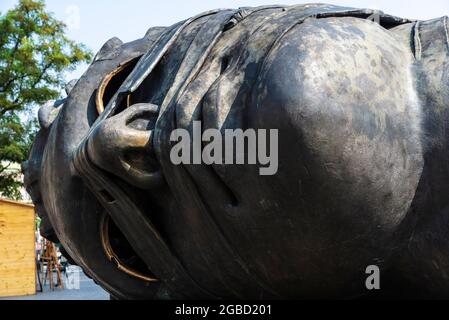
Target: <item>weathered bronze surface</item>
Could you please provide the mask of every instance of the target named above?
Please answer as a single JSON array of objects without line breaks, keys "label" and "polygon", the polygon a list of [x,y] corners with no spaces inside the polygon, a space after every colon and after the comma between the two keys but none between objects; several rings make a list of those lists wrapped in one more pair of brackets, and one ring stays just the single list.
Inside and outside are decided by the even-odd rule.
[{"label": "weathered bronze surface", "polygon": [[[38,114],[41,127],[29,160],[24,166],[27,187],[43,221],[41,230],[48,239],[59,241],[78,266],[118,299],[233,298],[270,298],[359,297],[367,294],[365,268],[377,264],[381,271],[382,295],[448,297],[449,293],[449,104],[449,47],[447,17],[428,21],[410,21],[374,11],[323,5],[273,6],[210,11],[168,27],[151,28],[143,38],[126,44],[114,37],[104,45],[86,72],[75,84],[71,83],[65,101],[43,107]],[[279,170],[274,176],[261,176],[256,165],[174,165],[170,160],[170,133],[177,128],[192,130],[192,121],[200,120],[204,129],[279,129]]]}]

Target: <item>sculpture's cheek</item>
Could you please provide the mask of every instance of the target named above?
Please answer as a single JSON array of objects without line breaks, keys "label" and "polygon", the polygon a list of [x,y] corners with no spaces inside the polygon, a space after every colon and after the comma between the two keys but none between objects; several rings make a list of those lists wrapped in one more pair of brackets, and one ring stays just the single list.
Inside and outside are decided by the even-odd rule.
[{"label": "sculpture's cheek", "polygon": [[[274,201],[284,210],[281,216],[287,216],[297,233],[296,238],[292,234],[289,242],[297,244],[288,260],[310,275],[309,280],[319,279],[312,266],[316,263],[325,266],[322,270],[341,273],[342,278],[351,277],[349,270],[361,270],[376,259],[386,260],[394,245],[393,234],[405,216],[413,199],[423,166],[421,145],[420,106],[416,97],[411,70],[412,58],[410,51],[388,32],[377,25],[359,18],[311,20],[289,32],[272,50],[260,75],[260,81],[254,92],[254,100],[251,106],[254,116],[250,120],[250,127],[263,128],[279,128],[279,171],[274,177],[267,177],[263,193],[267,203]],[[280,230],[284,222],[274,219],[270,228]],[[319,256],[311,255],[308,248],[323,252]],[[279,268],[287,268],[288,261]]]},{"label": "sculpture's cheek", "polygon": [[[259,90],[263,93],[256,104],[258,111],[256,121],[262,124],[268,123],[274,127],[278,121],[281,137],[284,130],[293,133],[298,154],[309,155],[311,162],[305,164],[331,184],[329,179],[334,181],[335,192],[343,196],[376,208],[373,213],[379,223],[388,228],[400,222],[414,194],[422,166],[421,133],[420,125],[421,117],[411,71],[412,58],[408,48],[400,46],[389,33],[377,25],[358,19],[325,19],[308,23],[287,35],[278,48],[274,49],[271,55],[272,60]],[[391,206],[391,210],[378,210],[384,205]],[[291,146],[288,151],[281,148],[280,152],[291,152]]]}]

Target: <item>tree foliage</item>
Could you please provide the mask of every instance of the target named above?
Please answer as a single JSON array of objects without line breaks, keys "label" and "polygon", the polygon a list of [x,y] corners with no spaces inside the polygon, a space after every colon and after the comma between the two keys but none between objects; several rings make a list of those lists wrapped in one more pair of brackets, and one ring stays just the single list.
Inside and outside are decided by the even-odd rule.
[{"label": "tree foliage", "polygon": [[19,189],[22,185],[17,179],[17,172],[12,172],[8,169],[12,163],[20,163],[25,160],[34,134],[36,129],[35,120],[30,120],[29,114],[38,106],[49,100],[58,98],[65,83],[65,72],[74,70],[79,63],[90,61],[92,54],[86,47],[67,38],[65,24],[56,19],[53,14],[46,11],[45,5],[42,0],[19,0],[17,6],[4,14],[0,13],[0,195],[15,198],[20,198]]}]

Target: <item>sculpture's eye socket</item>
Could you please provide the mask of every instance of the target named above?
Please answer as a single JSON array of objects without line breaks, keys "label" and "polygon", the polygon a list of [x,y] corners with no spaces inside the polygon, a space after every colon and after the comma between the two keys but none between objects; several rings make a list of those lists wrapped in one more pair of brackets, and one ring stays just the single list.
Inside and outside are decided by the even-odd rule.
[{"label": "sculpture's eye socket", "polygon": [[145,263],[136,253],[132,248],[125,236],[121,232],[109,216],[108,214],[104,214],[101,224],[101,239],[103,248],[109,260],[116,264],[118,269],[132,276],[148,282],[154,282],[158,280],[150,271]]},{"label": "sculpture's eye socket", "polygon": [[[96,99],[96,103],[98,114],[101,114],[106,106],[128,76],[132,71],[139,60],[140,56],[123,63],[117,68],[108,74],[101,82],[97,92]],[[128,98],[123,102],[127,105],[125,107],[129,106],[131,103]]]}]

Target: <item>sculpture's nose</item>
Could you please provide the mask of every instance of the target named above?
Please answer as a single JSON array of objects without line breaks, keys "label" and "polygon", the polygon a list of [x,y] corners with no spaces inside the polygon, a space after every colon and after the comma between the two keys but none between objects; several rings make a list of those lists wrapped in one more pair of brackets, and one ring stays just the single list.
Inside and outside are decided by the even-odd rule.
[{"label": "sculpture's nose", "polygon": [[88,152],[91,159],[96,165],[113,174],[138,187],[146,189],[158,182],[161,176],[158,166],[152,151],[151,139],[158,113],[158,106],[151,104],[134,104],[120,113],[102,122],[95,130],[89,139],[88,146]]}]

